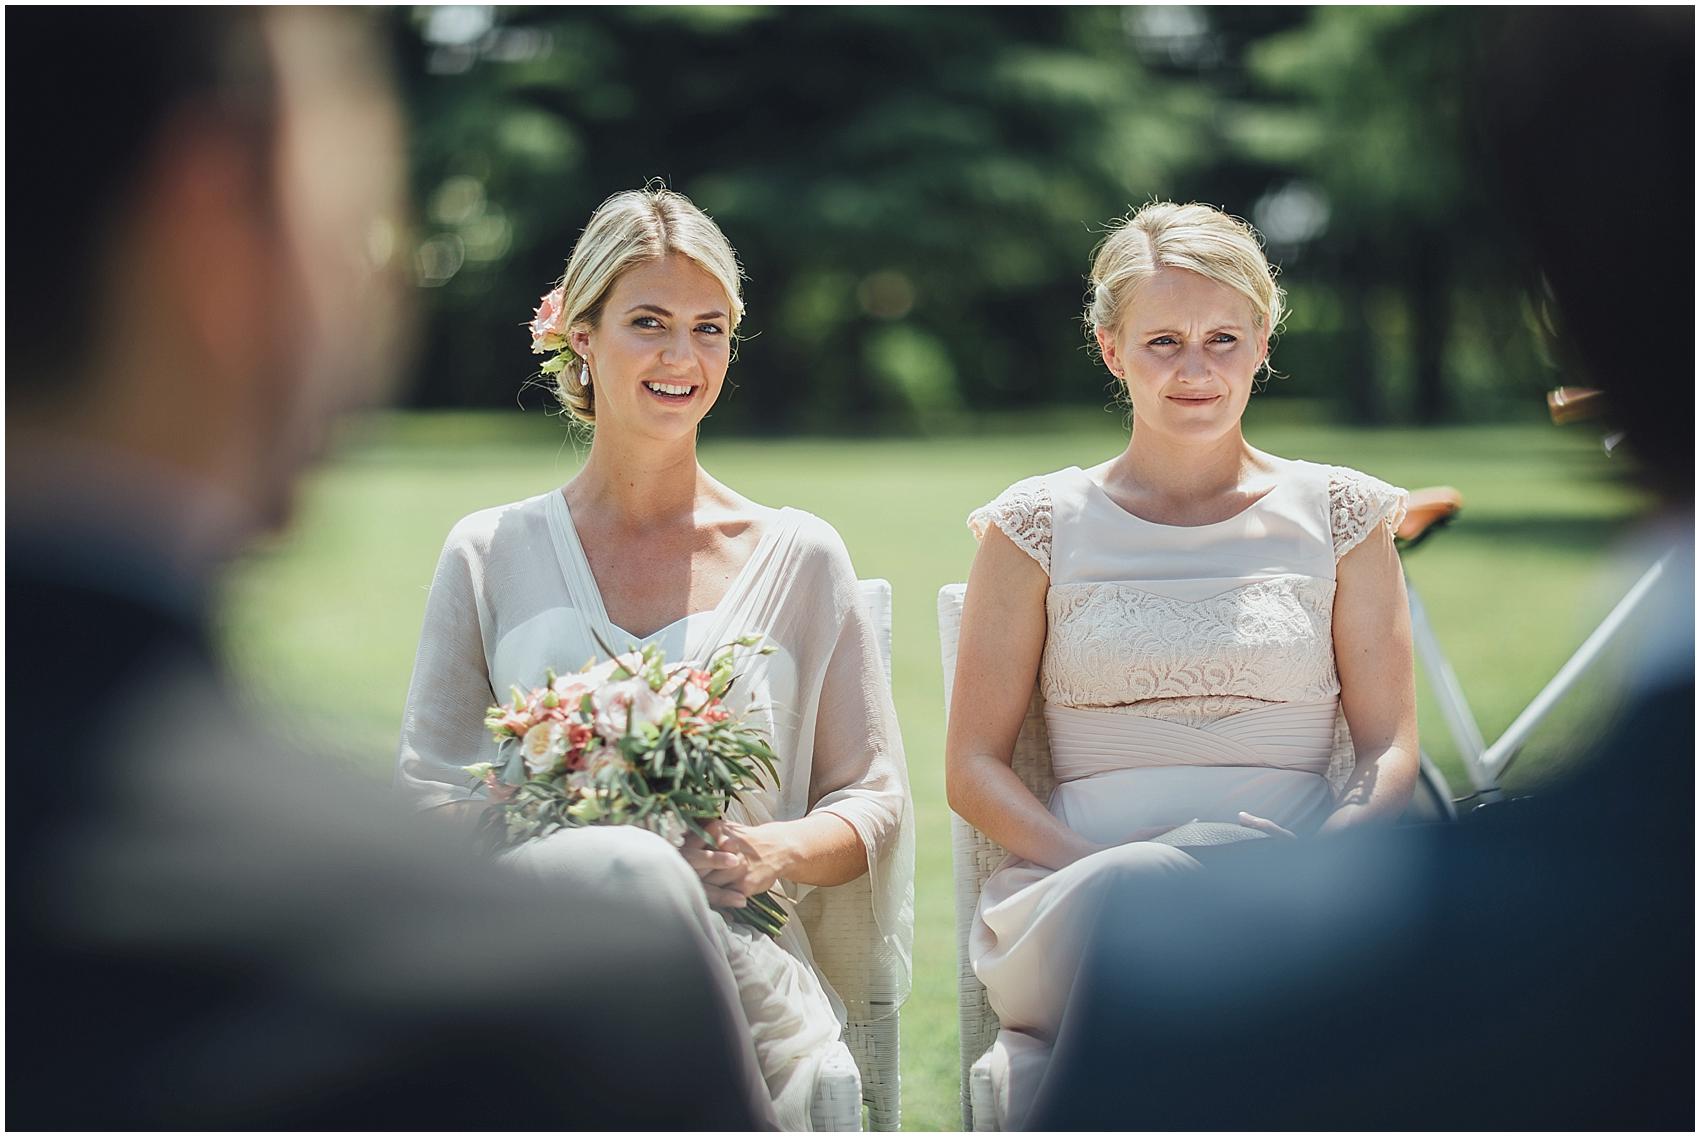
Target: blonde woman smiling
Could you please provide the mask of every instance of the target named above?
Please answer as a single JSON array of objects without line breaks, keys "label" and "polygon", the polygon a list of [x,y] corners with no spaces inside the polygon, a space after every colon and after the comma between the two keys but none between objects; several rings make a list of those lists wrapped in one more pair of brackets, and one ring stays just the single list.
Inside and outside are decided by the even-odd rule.
[{"label": "blonde woman smiling", "polygon": [[[952,808],[1012,854],[984,885],[969,952],[1002,1026],[991,1056],[1000,1122],[1019,1128],[1030,1105],[1073,981],[1085,921],[1113,875],[1194,871],[1200,863],[1186,848],[1236,837],[1283,839],[1396,818],[1408,801],[1418,764],[1410,632],[1392,530],[1403,514],[1405,493],[1356,470],[1280,458],[1251,446],[1240,421],[1282,316],[1282,296],[1254,231],[1210,206],[1152,203],[1112,230],[1095,257],[1086,319],[1106,367],[1123,384],[1134,415],[1128,446],[1111,460],[1021,480],[969,519],[981,542],[968,582],[947,745],[947,787]],[[1011,755],[1035,678],[1043,692],[1057,789],[1047,804],[1036,799],[1011,770]]]},{"label": "blonde woman smiling", "polygon": [[[675,896],[726,954],[781,1128],[806,1129],[815,1074],[839,1043],[846,1005],[896,1004],[907,990],[912,929],[912,822],[901,743],[873,629],[858,601],[855,571],[836,531],[805,511],[759,505],[713,478],[697,461],[697,428],[721,393],[743,307],[738,261],[719,228],[683,195],[655,188],[616,194],[596,210],[532,327],[540,346],[559,352],[548,366],[564,408],[595,431],[588,458],[567,486],[466,517],[450,533],[432,585],[404,723],[397,781],[422,806],[479,811],[484,802],[466,789],[462,765],[494,758],[482,717],[498,692],[537,685],[547,668],[571,669],[600,654],[598,646],[661,645],[669,661],[697,660],[737,636],[756,632],[778,651],[745,661],[736,691],[773,740],[781,763],[778,787],[734,803],[715,851],[692,838],[681,851],[643,830],[595,829],[560,832],[508,855],[519,868],[564,879],[588,874]],[[710,913],[780,884],[792,896],[822,889],[775,941]]]}]

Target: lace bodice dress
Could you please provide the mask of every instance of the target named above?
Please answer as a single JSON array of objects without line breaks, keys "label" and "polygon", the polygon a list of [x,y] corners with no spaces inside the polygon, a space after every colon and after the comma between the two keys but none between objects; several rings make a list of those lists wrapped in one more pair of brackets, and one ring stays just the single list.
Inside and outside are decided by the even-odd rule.
[{"label": "lace bodice dress", "polygon": [[[1233,823],[1242,809],[1302,833],[1318,827],[1351,770],[1355,755],[1340,704],[1331,630],[1336,563],[1379,525],[1396,526],[1404,511],[1405,491],[1346,467],[1286,462],[1274,488],[1242,512],[1218,523],[1188,527],[1157,524],[1129,514],[1078,467],[1020,481],[968,519],[977,537],[995,525],[1048,573],[1047,634],[1039,675],[1057,785],[1048,807],[1061,822],[1096,843],[1120,843],[1137,829],[1199,820]],[[970,956],[1002,1025],[992,1067],[1005,1124],[1021,1120],[1071,987],[1081,921],[1093,906],[1105,871],[1189,872],[1198,863],[1178,847],[1137,841],[1082,860],[1058,872],[1011,857],[987,880],[970,940]]]}]

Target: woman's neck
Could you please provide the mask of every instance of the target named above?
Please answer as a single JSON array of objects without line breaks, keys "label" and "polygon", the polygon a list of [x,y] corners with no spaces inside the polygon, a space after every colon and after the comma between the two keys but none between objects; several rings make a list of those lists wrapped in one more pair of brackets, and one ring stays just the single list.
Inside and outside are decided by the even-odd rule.
[{"label": "woman's neck", "polygon": [[586,463],[568,485],[569,502],[601,514],[605,523],[614,521],[642,528],[692,518],[702,497],[717,485],[698,464],[694,432],[672,444],[620,434],[617,430],[597,428]]},{"label": "woman's neck", "polygon": [[1108,473],[1110,478],[1144,494],[1167,500],[1201,499],[1232,492],[1242,486],[1247,470],[1257,464],[1257,452],[1247,443],[1238,427],[1215,440],[1200,442],[1178,439],[1151,431],[1141,432],[1137,418],[1126,450],[1109,464]]}]

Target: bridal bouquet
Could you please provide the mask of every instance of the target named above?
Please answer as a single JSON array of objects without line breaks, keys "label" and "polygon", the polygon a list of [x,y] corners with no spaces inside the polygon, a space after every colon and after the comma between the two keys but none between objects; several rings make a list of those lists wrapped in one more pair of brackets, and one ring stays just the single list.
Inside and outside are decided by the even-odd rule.
[{"label": "bridal bouquet", "polygon": [[[500,807],[487,812],[480,831],[494,847],[511,847],[573,826],[633,824],[643,826],[677,844],[690,831],[715,846],[702,824],[722,817],[728,801],[770,779],[777,783],[776,761],[769,742],[758,729],[731,712],[723,702],[733,683],[736,648],[755,649],[760,637],[745,636],[715,651],[704,670],[685,665],[668,666],[657,646],[634,650],[564,676],[548,671],[545,684],[526,693],[515,686],[511,703],[490,707],[485,723],[508,756],[501,768],[489,762],[463,767],[468,774],[489,786]],[[789,917],[772,893],[761,893],[730,915],[770,935],[777,935]]]}]

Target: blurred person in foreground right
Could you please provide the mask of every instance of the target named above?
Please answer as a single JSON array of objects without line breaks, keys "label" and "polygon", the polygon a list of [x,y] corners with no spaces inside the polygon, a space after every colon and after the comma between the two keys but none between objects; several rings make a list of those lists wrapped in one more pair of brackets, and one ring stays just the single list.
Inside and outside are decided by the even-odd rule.
[{"label": "blurred person in foreground right", "polygon": [[392,268],[401,243],[401,127],[374,36],[348,13],[288,8],[71,11],[8,9],[7,592],[8,703],[6,1127],[14,1129],[750,1129],[773,1124],[728,973],[705,921],[678,920],[676,894],[701,888],[686,864],[641,895],[615,871],[543,893],[431,841],[382,790],[271,738],[235,695],[214,648],[212,601],[227,559],[289,518],[294,488],[339,409],[381,399],[404,335]]},{"label": "blurred person in foreground right", "polygon": [[1573,780],[1454,826],[1332,837],[1330,849],[1301,842],[1178,886],[1130,879],[1103,911],[1031,1122],[1038,1129],[1694,1129],[1693,260],[1693,10],[1587,9],[1493,15],[1477,108],[1488,142],[1483,164],[1499,175],[1557,305],[1574,381],[1605,389],[1644,481],[1660,495],[1642,541],[1675,553],[1650,604],[1624,708],[1592,746],[1591,760]]}]

